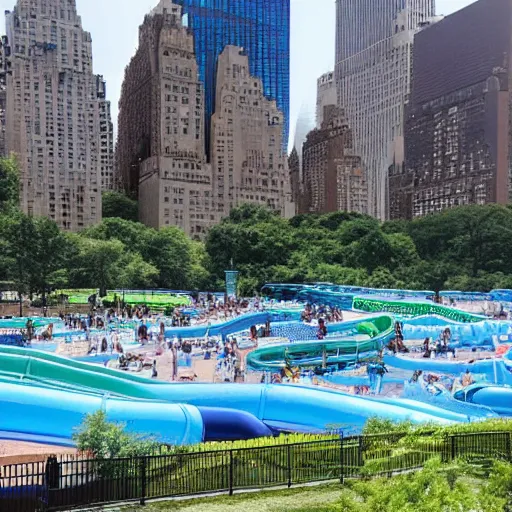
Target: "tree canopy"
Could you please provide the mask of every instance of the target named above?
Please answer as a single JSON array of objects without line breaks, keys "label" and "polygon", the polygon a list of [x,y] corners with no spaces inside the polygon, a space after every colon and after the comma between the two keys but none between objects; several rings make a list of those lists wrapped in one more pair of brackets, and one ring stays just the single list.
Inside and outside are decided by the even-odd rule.
[{"label": "tree canopy", "polygon": [[103,218],[120,218],[126,220],[137,222],[138,220],[138,205],[137,201],[132,199],[120,192],[111,191],[107,191],[102,193],[102,210]]},{"label": "tree canopy", "polygon": [[393,221],[382,223],[370,217],[356,213],[341,212],[319,215],[299,215],[287,221],[263,206],[245,204],[233,209],[228,217],[210,230],[204,242],[192,240],[175,226],[157,230],[136,222],[136,203],[121,194],[110,192],[104,195],[104,220],[78,234],[63,233],[52,220],[29,217],[19,211],[19,180],[15,159],[0,159],[0,271],[19,293],[37,293],[45,296],[53,287],[118,288],[162,288],[186,290],[223,289],[224,271],[233,268],[240,270],[240,292],[246,295],[258,291],[265,282],[325,282],[361,286],[440,290],[447,289],[486,291],[495,288],[512,288],[512,207],[496,205],[458,207],[411,221]]}]

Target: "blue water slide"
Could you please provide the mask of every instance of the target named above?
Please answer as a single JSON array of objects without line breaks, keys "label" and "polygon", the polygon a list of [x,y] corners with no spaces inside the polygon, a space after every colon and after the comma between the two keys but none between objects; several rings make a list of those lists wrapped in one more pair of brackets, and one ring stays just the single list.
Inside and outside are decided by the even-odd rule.
[{"label": "blue water slide", "polygon": [[454,413],[430,404],[422,404],[396,399],[384,399],[355,396],[324,388],[286,385],[181,383],[167,383],[147,379],[115,370],[70,360],[51,354],[23,349],[4,347],[0,349],[3,369],[0,381],[0,429],[5,437],[20,436],[46,442],[68,443],[74,426],[80,423],[84,414],[104,407],[111,420],[126,422],[133,431],[154,433],[169,442],[189,443],[205,440],[255,437],[269,433],[268,428],[304,432],[320,432],[334,428],[352,432],[360,430],[370,417],[379,416],[397,421],[434,422],[443,424],[455,421],[470,421],[467,416]]},{"label": "blue water slide", "polygon": [[255,416],[271,429],[300,432],[322,432],[328,429],[341,429],[351,432],[359,431],[370,417],[377,416],[397,421],[430,422],[444,424],[468,420],[464,416],[431,406],[390,399],[381,400],[344,394],[334,391],[315,388],[288,386],[249,386],[200,384],[159,386],[154,393],[169,402],[103,397],[97,394],[8,383],[0,383],[2,414],[0,420],[0,439],[14,439],[62,445],[72,445],[71,437],[75,427],[80,424],[85,414],[104,408],[110,421],[126,422],[129,431],[141,433],[151,433],[161,440],[173,444],[194,444],[202,441],[253,437],[271,434],[265,425],[255,429],[248,427],[240,432],[233,420],[242,417],[242,425],[255,424]]},{"label": "blue water slide", "polygon": [[187,338],[200,338],[207,335],[212,336],[220,336],[224,339],[231,334],[247,330],[253,325],[265,324],[268,321],[273,322],[277,322],[289,320],[295,320],[300,318],[300,310],[296,309],[290,309],[288,310],[269,310],[262,312],[247,314],[221,323],[209,325],[197,325],[186,327],[173,327],[165,329],[165,336],[168,338],[178,337]]},{"label": "blue water slide", "polygon": [[480,322],[470,323],[462,323],[451,320],[438,315],[427,315],[414,318],[403,319],[403,331],[405,339],[423,339],[427,337],[437,339],[444,328],[450,327],[453,341],[459,346],[491,346],[493,343],[493,335],[500,339],[505,338],[509,339],[512,334],[512,322],[508,321],[500,321],[484,319]]},{"label": "blue water slide", "polygon": [[60,389],[51,389],[32,385],[14,384],[3,382],[0,385],[1,398],[0,439],[14,439],[60,445],[72,445],[72,436],[75,428],[82,423],[84,415],[104,408],[110,421],[126,422],[127,429],[132,432],[143,433],[153,433],[164,442],[175,444],[194,444],[202,441],[204,429],[202,416],[198,409],[192,406],[104,397],[98,394],[73,392]]},{"label": "blue water slide", "polygon": [[461,401],[488,407],[500,415],[508,416],[512,416],[512,388],[507,386],[498,386],[486,383],[480,382],[472,385],[462,390],[457,391],[454,395],[456,399]]},{"label": "blue water slide", "polygon": [[399,356],[385,355],[384,360],[385,364],[391,367],[412,371],[420,370],[425,372],[440,373],[445,373],[453,375],[459,375],[469,370],[473,374],[484,375],[487,381],[504,386],[512,386],[512,373],[503,360],[499,359],[494,359],[478,360],[474,362],[456,361],[452,361],[445,359],[437,359],[423,358],[417,359],[404,356]]}]

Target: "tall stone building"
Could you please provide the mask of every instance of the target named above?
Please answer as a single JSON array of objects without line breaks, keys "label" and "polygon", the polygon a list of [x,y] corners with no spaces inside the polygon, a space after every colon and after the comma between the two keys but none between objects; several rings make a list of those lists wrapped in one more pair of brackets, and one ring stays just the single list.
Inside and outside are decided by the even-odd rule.
[{"label": "tall stone building", "polygon": [[316,111],[316,128],[320,129],[323,121],[324,107],[330,105],[336,104],[337,100],[336,83],[334,77],[334,71],[327,72],[317,79]]},{"label": "tall stone building", "polygon": [[212,118],[211,156],[213,177],[213,190],[214,198],[222,215],[227,216],[232,208],[242,203],[247,202],[265,205],[285,216],[291,216],[295,213],[291,200],[291,194],[286,154],[283,150],[283,114],[278,110],[275,101],[265,98],[262,81],[250,73],[248,57],[240,47],[227,46],[218,58],[215,113]]},{"label": "tall stone building", "polygon": [[18,155],[21,172],[21,206],[27,214],[46,216],[54,220],[65,230],[79,230],[101,220],[101,190],[109,185],[112,177],[113,153],[113,139],[109,104],[106,99],[103,77],[93,74],[91,35],[82,29],[81,20],[77,13],[75,0],[18,0],[14,10],[6,13],[7,40],[10,47],[10,68],[13,74],[7,74],[6,151]]},{"label": "tall stone building", "polygon": [[139,33],[139,48],[126,69],[120,103],[118,140],[116,158],[127,192],[138,190],[140,220],[147,225],[158,228],[174,225],[180,227],[188,234],[195,237],[202,237],[209,226],[217,220],[212,198],[211,169],[206,162],[204,151],[204,93],[194,52],[194,40],[191,31],[182,25],[180,6],[173,4],[171,0],[162,0],[145,18]]},{"label": "tall stone building", "polygon": [[290,101],[290,0],[175,0],[175,3],[181,5],[189,27],[193,32],[200,79],[205,86],[205,109],[206,153],[211,149],[210,139],[211,117],[215,111],[216,97],[216,74],[218,58],[228,44],[243,48],[247,53],[252,74],[262,81],[264,95],[268,98],[275,100],[278,108],[284,115],[282,140],[283,150],[287,151]]},{"label": "tall stone building", "polygon": [[435,0],[380,0],[377,7],[375,0],[336,0],[336,39],[335,76],[338,94],[338,104],[346,109],[347,119],[354,132],[357,154],[361,155],[367,174],[369,190],[369,214],[384,220],[388,215],[388,170],[398,154],[403,153],[403,138],[404,104],[410,89],[412,48],[414,36],[419,27],[435,15]]},{"label": "tall stone building", "polygon": [[512,44],[512,0],[480,0],[417,33],[414,44],[413,79],[405,126],[405,165],[390,169],[390,206],[392,218],[409,218],[421,216],[461,204],[509,203],[512,136],[511,124]]},{"label": "tall stone building", "polygon": [[302,191],[301,190],[301,184],[302,180],[301,173],[301,166],[298,153],[296,148],[294,147],[288,158],[288,165],[290,178],[291,196],[295,209],[295,213],[300,212],[300,204]]},{"label": "tall stone building", "polygon": [[6,119],[7,97],[7,75],[10,70],[10,46],[8,46],[7,38],[4,36],[3,40],[0,43],[0,157],[4,157],[7,156],[6,140]]},{"label": "tall stone building", "polygon": [[367,186],[360,157],[354,154],[352,133],[341,109],[335,105],[324,106],[323,121],[321,127],[310,132],[303,147],[303,199],[300,213],[327,213],[337,211],[352,211],[362,213],[367,213]]}]

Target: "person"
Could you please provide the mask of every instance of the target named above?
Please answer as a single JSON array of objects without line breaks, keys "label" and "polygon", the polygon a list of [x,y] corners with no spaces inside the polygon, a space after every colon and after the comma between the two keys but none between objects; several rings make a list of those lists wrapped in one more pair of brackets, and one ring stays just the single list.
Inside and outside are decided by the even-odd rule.
[{"label": "person", "polygon": [[89,346],[88,355],[90,355],[94,352],[96,355],[98,351],[97,339],[95,337],[90,341]]},{"label": "person", "polygon": [[428,337],[426,337],[423,343],[424,352],[423,357],[426,358],[430,358],[431,356],[430,342],[430,338]]},{"label": "person", "polygon": [[267,338],[271,336],[271,329],[270,320],[267,320],[266,324],[265,325],[265,330],[264,334]]},{"label": "person", "polygon": [[101,344],[101,353],[107,353],[108,349],[108,342],[106,337],[103,337]]},{"label": "person", "polygon": [[410,380],[410,383],[417,383],[419,379],[423,372],[420,370],[415,370]]},{"label": "person", "polygon": [[400,322],[396,321],[395,324],[395,337],[397,340],[397,344],[398,343],[400,342],[398,340],[403,341],[404,339],[402,325]]},{"label": "person", "polygon": [[318,322],[317,338],[322,341],[327,335],[327,328],[325,324],[325,320],[321,317]]},{"label": "person", "polygon": [[152,378],[155,379],[158,377],[157,367],[157,363],[155,359],[153,362],[152,369]]},{"label": "person", "polygon": [[258,340],[257,329],[255,325],[252,325],[250,328],[250,337],[251,341],[256,341]]},{"label": "person", "polygon": [[44,341],[50,341],[52,340],[53,332],[53,323],[50,323],[47,328],[47,329],[42,332],[42,337]]},{"label": "person", "polygon": [[174,381],[177,379],[178,369],[178,358],[177,341],[175,342],[171,342],[172,363],[171,380]]},{"label": "person", "polygon": [[474,380],[472,375],[469,369],[467,369],[462,379],[462,386],[465,387],[466,387],[474,383]]},{"label": "person", "polygon": [[32,320],[30,319],[28,319],[26,323],[27,339],[30,342],[34,337],[34,325]]}]

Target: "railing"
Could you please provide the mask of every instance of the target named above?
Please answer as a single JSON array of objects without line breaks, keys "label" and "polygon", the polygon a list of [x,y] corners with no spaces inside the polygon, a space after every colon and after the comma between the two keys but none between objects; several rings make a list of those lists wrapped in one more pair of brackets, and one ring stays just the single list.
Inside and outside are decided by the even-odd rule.
[{"label": "railing", "polygon": [[235,490],[251,489],[309,483],[317,481],[337,480],[343,483],[344,479],[387,475],[421,468],[428,460],[437,457],[446,463],[461,457],[471,462],[500,459],[511,460],[512,432],[488,432],[445,436],[424,434],[420,435],[392,434],[351,437],[327,437],[323,440],[293,444],[289,443],[260,447],[197,452],[188,452],[108,460],[84,459],[64,456],[59,459],[51,457],[45,462],[19,464],[0,467],[0,510],[14,512],[55,511],[88,505],[133,501],[143,503],[148,499],[227,492],[232,495]]}]

